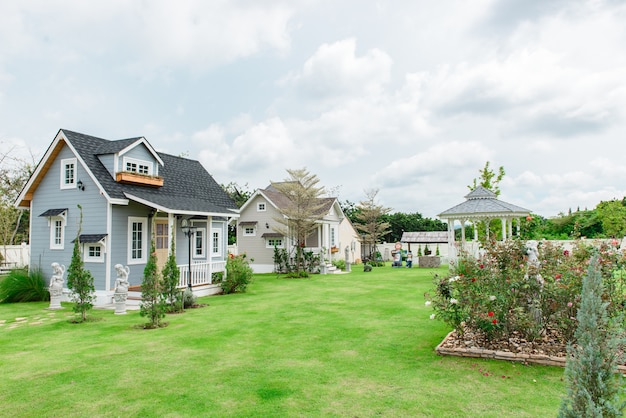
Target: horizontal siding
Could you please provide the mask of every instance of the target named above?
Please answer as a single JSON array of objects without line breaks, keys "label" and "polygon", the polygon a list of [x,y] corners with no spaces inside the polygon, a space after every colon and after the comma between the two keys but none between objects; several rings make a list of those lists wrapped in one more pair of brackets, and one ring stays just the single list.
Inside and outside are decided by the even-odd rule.
[{"label": "horizontal siding", "polygon": [[[52,273],[50,266],[55,261],[68,267],[71,262],[73,247],[72,241],[76,238],[79,230],[80,211],[77,205],[81,205],[83,214],[82,234],[106,234],[106,199],[100,195],[96,185],[77,160],[76,179],[82,181],[85,187],[84,191],[77,189],[60,189],[61,169],[61,160],[75,157],[66,145],[59,154],[35,191],[31,205],[32,219],[31,226],[31,267],[41,268],[48,281]],[[64,236],[64,249],[50,249],[50,228],[48,218],[38,216],[49,209],[68,208]],[[104,288],[106,267],[105,263],[85,263],[85,268],[89,270],[94,277],[94,283],[97,289]]]}]

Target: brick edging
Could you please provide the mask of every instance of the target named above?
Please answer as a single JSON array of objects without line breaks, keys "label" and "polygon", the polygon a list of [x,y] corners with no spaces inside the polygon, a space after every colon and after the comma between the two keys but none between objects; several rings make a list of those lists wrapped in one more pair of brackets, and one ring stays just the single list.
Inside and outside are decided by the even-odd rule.
[{"label": "brick edging", "polygon": [[[551,366],[565,367],[566,363],[566,358],[562,357],[539,354],[515,353],[507,351],[493,350],[478,348],[445,348],[441,346],[452,336],[453,330],[436,346],[435,350],[439,355],[443,355],[463,357],[483,358],[510,361],[537,364]],[[626,373],[626,366],[620,365],[617,369],[622,373]]]}]

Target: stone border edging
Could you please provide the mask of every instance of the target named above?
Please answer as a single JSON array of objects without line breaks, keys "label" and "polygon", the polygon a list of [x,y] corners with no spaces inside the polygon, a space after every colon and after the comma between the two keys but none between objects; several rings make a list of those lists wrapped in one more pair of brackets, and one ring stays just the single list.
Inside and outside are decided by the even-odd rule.
[{"label": "stone border edging", "polygon": [[[513,353],[508,351],[492,350],[477,348],[445,348],[441,346],[452,336],[453,330],[436,346],[435,351],[440,355],[445,355],[461,357],[482,358],[529,363],[550,366],[554,366],[565,367],[566,363],[566,358],[539,354]],[[626,366],[620,365],[617,369],[622,373],[626,373]]]}]

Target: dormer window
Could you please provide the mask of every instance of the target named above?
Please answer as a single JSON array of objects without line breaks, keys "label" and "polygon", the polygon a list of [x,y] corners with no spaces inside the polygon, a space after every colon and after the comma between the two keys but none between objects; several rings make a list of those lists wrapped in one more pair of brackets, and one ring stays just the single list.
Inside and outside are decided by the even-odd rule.
[{"label": "dormer window", "polygon": [[123,161],[124,171],[129,172],[145,175],[153,175],[153,162],[144,161],[128,157],[124,157]]},{"label": "dormer window", "polygon": [[61,160],[60,183],[60,189],[71,189],[76,188],[76,178],[77,158],[70,158]]}]

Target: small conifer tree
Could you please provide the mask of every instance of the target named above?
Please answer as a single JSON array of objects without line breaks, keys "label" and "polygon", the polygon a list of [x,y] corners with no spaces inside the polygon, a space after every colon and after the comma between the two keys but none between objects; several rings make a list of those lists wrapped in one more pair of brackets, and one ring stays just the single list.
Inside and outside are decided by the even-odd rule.
[{"label": "small conifer tree", "polygon": [[73,311],[81,315],[80,322],[86,321],[87,317],[87,312],[93,307],[95,287],[94,286],[94,279],[90,271],[85,269],[80,246],[80,236],[82,228],[83,215],[82,212],[82,207],[78,205],[80,212],[79,225],[76,238],[74,241],[73,253],[70,265],[68,269],[67,285],[71,292],[71,299],[74,303]]},{"label": "small conifer tree", "polygon": [[180,294],[178,288],[180,273],[176,262],[175,249],[175,238],[172,234],[171,246],[171,250],[167,261],[162,271],[163,279],[163,296],[167,305],[167,310],[170,312],[176,312],[181,310],[182,306],[182,301],[180,301]]},{"label": "small conifer tree", "polygon": [[162,294],[162,286],[158,271],[155,244],[153,239],[151,242],[151,248],[148,260],[144,269],[144,274],[141,286],[142,296],[142,302],[140,308],[140,315],[148,317],[149,321],[146,325],[147,328],[157,328],[162,326],[161,320],[165,315],[165,305]]},{"label": "small conifer tree", "polygon": [[568,385],[567,397],[563,399],[559,412],[559,417],[621,417],[624,409],[624,402],[620,400],[622,375],[616,372],[619,359],[617,327],[612,325],[622,321],[610,321],[607,315],[607,303],[602,301],[603,285],[598,256],[594,255],[591,260],[587,274],[583,279],[581,304],[577,314],[578,326],[575,334],[576,345],[568,344],[568,355],[565,372]]}]

